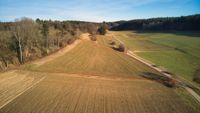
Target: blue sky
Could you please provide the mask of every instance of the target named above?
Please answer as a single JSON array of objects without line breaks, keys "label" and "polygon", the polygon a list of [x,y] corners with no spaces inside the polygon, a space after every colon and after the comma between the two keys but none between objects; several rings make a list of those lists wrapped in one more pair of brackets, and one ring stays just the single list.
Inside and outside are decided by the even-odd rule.
[{"label": "blue sky", "polygon": [[17,18],[24,17],[28,17],[34,19],[39,18],[43,19],[62,20],[73,20],[92,21],[96,22],[109,21],[125,20],[145,18],[160,17],[182,16],[187,15],[196,14],[200,14],[200,0],[0,0],[0,21],[13,21]]}]

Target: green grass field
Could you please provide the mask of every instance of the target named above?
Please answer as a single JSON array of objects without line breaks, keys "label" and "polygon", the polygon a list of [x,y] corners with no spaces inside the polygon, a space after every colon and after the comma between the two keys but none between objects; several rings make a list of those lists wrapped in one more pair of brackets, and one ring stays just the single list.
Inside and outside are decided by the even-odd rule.
[{"label": "green grass field", "polygon": [[181,76],[188,80],[192,81],[193,75],[196,69],[200,68],[200,34],[196,33],[183,33],[179,32],[165,33],[146,32],[148,33],[142,32],[138,32],[124,31],[122,32],[113,32],[114,35],[119,39],[125,43],[128,48],[129,49],[133,51],[138,55],[154,63],[167,69],[173,73]]}]

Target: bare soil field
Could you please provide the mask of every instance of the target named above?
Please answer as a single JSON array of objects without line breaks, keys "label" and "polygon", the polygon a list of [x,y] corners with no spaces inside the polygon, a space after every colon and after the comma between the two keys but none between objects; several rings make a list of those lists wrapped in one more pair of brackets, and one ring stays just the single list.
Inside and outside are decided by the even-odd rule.
[{"label": "bare soil field", "polygon": [[93,78],[87,77],[75,76],[77,77],[66,74],[60,74],[38,73],[37,76],[42,76],[49,75],[34,87],[25,92],[17,98],[12,101],[0,110],[1,113],[64,113],[190,113],[195,113],[196,111],[186,105],[181,99],[173,90],[162,85],[148,80],[143,79],[129,79],[131,80],[123,79],[117,80]]},{"label": "bare soil field", "polygon": [[44,79],[44,76],[37,75],[33,73],[30,76],[29,72],[24,72],[15,70],[10,72],[1,74],[0,77],[0,109],[4,107],[7,104],[19,96],[24,92],[29,89],[33,87],[39,82],[43,79]]}]

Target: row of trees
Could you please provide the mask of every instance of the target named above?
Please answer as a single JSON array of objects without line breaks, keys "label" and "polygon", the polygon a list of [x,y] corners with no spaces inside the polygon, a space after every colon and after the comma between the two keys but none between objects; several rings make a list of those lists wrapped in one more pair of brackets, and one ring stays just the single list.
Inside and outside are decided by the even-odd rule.
[{"label": "row of trees", "polygon": [[22,18],[18,19],[14,22],[4,22],[6,23],[1,22],[0,25],[0,68],[3,69],[7,68],[10,64],[22,64],[27,61],[50,54],[50,53],[55,51],[69,44],[73,43],[79,37],[82,32],[88,32],[92,34],[96,34],[99,28],[100,24],[96,23],[83,22],[79,21],[67,21],[59,22],[61,21],[42,20],[38,19],[35,21],[31,19],[27,18]]},{"label": "row of trees", "polygon": [[174,17],[158,18],[146,19],[142,19],[127,21],[123,21],[108,23],[109,27],[110,25],[111,30],[154,30],[158,31],[165,30],[173,30],[190,31],[199,31],[200,29],[200,14],[196,15],[186,16],[178,17]]}]

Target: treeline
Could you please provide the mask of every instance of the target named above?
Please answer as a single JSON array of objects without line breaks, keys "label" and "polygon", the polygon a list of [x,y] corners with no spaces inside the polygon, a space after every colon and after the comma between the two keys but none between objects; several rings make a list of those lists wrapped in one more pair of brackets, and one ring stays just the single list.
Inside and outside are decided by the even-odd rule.
[{"label": "treeline", "polygon": [[177,17],[173,17],[157,18],[145,19],[141,19],[126,21],[122,21],[107,23],[110,27],[111,30],[117,30],[115,31],[124,30],[146,30],[163,31],[175,31],[173,30],[180,31],[200,31],[200,14],[196,14],[198,15],[185,16]]},{"label": "treeline", "polygon": [[68,45],[68,44],[72,44],[75,40],[79,38],[81,34],[87,32],[92,34],[96,34],[99,28],[100,24],[98,23],[94,23],[78,21],[60,21],[42,20],[38,19],[35,21],[31,19],[27,18],[22,18],[18,19],[14,22],[0,22],[0,70],[6,69],[10,66],[18,64],[18,65],[37,58],[45,56],[62,48]]}]

